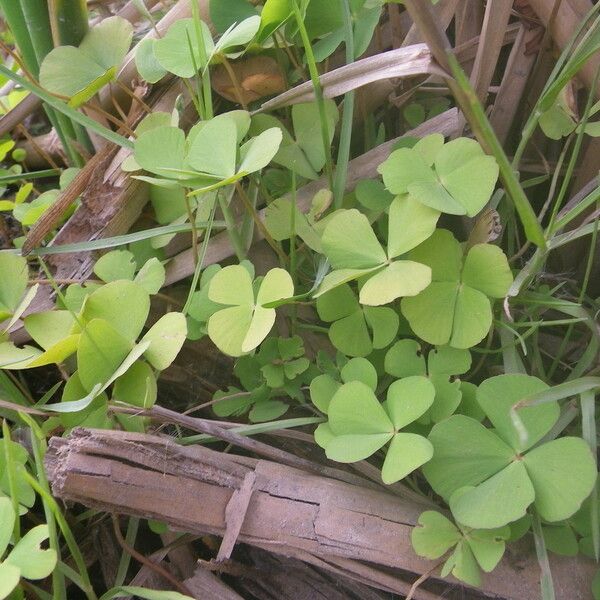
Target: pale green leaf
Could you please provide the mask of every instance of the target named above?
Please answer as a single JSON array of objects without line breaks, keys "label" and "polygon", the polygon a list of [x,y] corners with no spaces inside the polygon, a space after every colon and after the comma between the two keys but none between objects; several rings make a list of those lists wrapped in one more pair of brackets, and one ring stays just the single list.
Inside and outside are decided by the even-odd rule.
[{"label": "pale green leaf", "polygon": [[150,364],[157,370],[164,370],[174,361],[182,346],[186,338],[187,332],[187,325],[185,317],[181,312],[171,312],[163,315],[149,330],[143,337],[142,342],[147,340],[150,344],[144,355]]},{"label": "pale green leaf", "polygon": [[122,17],[117,16],[113,16],[104,19],[99,23],[90,29],[80,44],[79,48],[83,53],[91,58],[105,70],[119,66],[125,57],[130,47],[133,34],[133,29],[131,23]]},{"label": "pale green leaf", "polygon": [[381,349],[387,347],[395,338],[399,328],[399,317],[397,312],[391,308],[387,307],[375,307],[365,306],[363,309],[364,318],[372,334],[372,344],[374,349]]},{"label": "pale green leaf", "polygon": [[476,529],[469,532],[465,537],[468,544],[479,565],[484,571],[489,572],[493,571],[502,558],[505,550],[505,540],[509,539],[510,531],[509,527],[502,527],[504,528],[487,530]]},{"label": "pale green leaf", "polygon": [[82,333],[77,351],[77,359],[79,379],[88,393],[98,384],[104,384],[122,363],[128,355],[131,349],[131,342],[126,338],[112,325],[108,321],[98,318],[94,318],[89,321]]},{"label": "pale green leaf", "polygon": [[127,250],[113,250],[101,256],[95,264],[93,270],[96,275],[103,281],[107,283],[121,279],[133,280],[136,268],[136,263],[133,254]]},{"label": "pale green leaf", "polygon": [[156,379],[152,370],[146,362],[137,360],[129,367],[125,373],[116,379],[111,399],[124,403],[146,409],[151,408],[155,403],[157,396],[157,386]]},{"label": "pale green leaf", "polygon": [[575,513],[592,490],[597,479],[597,468],[589,447],[582,438],[564,437],[552,441],[533,449],[525,455],[523,462],[535,490],[535,507],[543,519],[552,522],[566,519]]},{"label": "pale green leaf", "polygon": [[424,511],[419,517],[417,526],[413,528],[411,535],[411,540],[413,548],[418,555],[433,560],[441,557],[451,548],[461,540],[461,534],[457,527],[448,519],[440,513],[435,511]]},{"label": "pale green leaf", "polygon": [[338,381],[334,380],[329,374],[322,374],[312,379],[309,387],[311,400],[314,405],[323,413],[327,414],[330,401],[341,385]]},{"label": "pale green leaf", "polygon": [[508,465],[514,457],[514,451],[494,433],[472,418],[461,415],[454,415],[432,427],[429,439],[434,447],[434,458],[423,467],[423,473],[434,490],[447,500],[458,489],[465,486],[474,486],[484,481]]},{"label": "pale green leaf", "polygon": [[154,128],[139,135],[135,141],[134,150],[134,157],[138,164],[144,169],[160,176],[170,178],[174,177],[172,169],[182,169],[184,164],[186,149],[185,134],[180,128],[168,126]]},{"label": "pale green leaf", "polygon": [[38,525],[27,532],[15,546],[4,562],[13,565],[19,569],[22,577],[34,580],[43,579],[50,575],[56,565],[57,559],[56,551],[53,549],[42,550],[40,546],[49,536],[47,525]]},{"label": "pale green leaf", "polygon": [[322,240],[323,251],[335,269],[370,269],[384,264],[387,260],[386,254],[374,233],[366,216],[355,209],[351,209],[338,212],[332,217],[323,233]]},{"label": "pale green leaf", "polygon": [[142,40],[136,45],[135,60],[136,68],[140,76],[149,83],[156,83],[166,75],[167,71],[160,64],[157,60],[154,54],[154,47],[155,39],[147,38]]},{"label": "pale green leaf", "polygon": [[416,420],[424,414],[434,402],[435,393],[435,389],[432,383],[426,377],[420,376],[411,376],[394,381],[389,387],[387,393],[387,397],[384,407],[390,418],[395,429],[399,430]]},{"label": "pale green leaf", "polygon": [[387,351],[384,362],[385,372],[398,378],[426,374],[426,369],[425,358],[421,352],[421,347],[417,341],[410,339],[403,339],[398,341]]},{"label": "pale green leaf", "polygon": [[[193,18],[176,20],[169,28],[166,34],[161,38],[155,41],[154,48],[154,54],[157,61],[164,69],[182,78],[190,78],[194,76],[198,69],[204,68],[200,53],[200,46]],[[211,34],[206,24],[201,20],[200,25],[202,40],[205,50],[205,56],[209,57],[212,53],[214,46]]]},{"label": "pale green leaf", "polygon": [[463,283],[493,298],[502,298],[507,294],[513,279],[506,256],[499,247],[488,244],[477,244],[470,249],[465,260],[462,276]]},{"label": "pale green leaf", "polygon": [[230,305],[245,305],[252,306],[254,303],[254,295],[252,287],[252,280],[247,270],[242,265],[230,265],[222,269],[215,274],[210,281],[209,286],[208,296],[211,301],[221,304]]},{"label": "pale green leaf", "polygon": [[503,526],[524,516],[529,505],[534,501],[535,493],[526,469],[522,461],[515,461],[475,487],[466,487],[458,489],[450,498],[449,502],[453,515],[457,521],[466,526],[482,529],[488,529]]},{"label": "pale green leaf", "polygon": [[150,306],[149,294],[141,286],[131,281],[119,280],[107,284],[101,287],[88,296],[81,315],[85,323],[94,319],[103,319],[111,325],[123,336],[131,341],[135,341],[141,332],[148,317]]},{"label": "pale green leaf", "polygon": [[429,238],[435,230],[440,212],[422,204],[409,195],[401,195],[394,199],[389,208],[388,258],[394,258],[411,250]]},{"label": "pale green leaf", "polygon": [[[459,286],[458,282],[449,282],[445,281],[439,282],[434,281],[417,296],[403,298],[401,304],[402,313],[409,323],[415,334],[422,339],[432,344],[443,345],[449,342],[453,333],[454,319],[454,312],[457,300]],[[485,301],[489,303],[488,299],[484,297]]]},{"label": "pale green leaf", "polygon": [[495,428],[499,436],[517,452],[521,452],[533,446],[549,431],[559,418],[560,410],[558,402],[550,402],[524,408],[519,410],[518,414],[528,435],[526,444],[521,443],[519,433],[514,426],[510,413],[512,406],[527,396],[548,389],[548,385],[536,377],[516,373],[501,375],[489,378],[483,381],[477,390],[477,401]]},{"label": "pale green leaf", "polygon": [[281,268],[273,268],[265,276],[262,281],[257,295],[256,304],[259,306],[283,299],[293,296],[294,292],[293,282],[289,273],[285,270]]},{"label": "pale green leaf", "polygon": [[160,261],[155,256],[146,262],[135,276],[134,282],[143,288],[149,294],[155,294],[159,292],[165,281],[166,272],[164,267]]},{"label": "pale green leaf", "polygon": [[277,152],[282,140],[282,134],[280,128],[270,128],[250,140],[240,147],[240,164],[238,170],[241,173],[247,174],[255,172],[267,166],[271,161]]},{"label": "pale green leaf", "polygon": [[233,306],[216,312],[208,319],[208,332],[209,336],[215,345],[224,353],[231,356],[240,356],[245,353],[242,349],[242,345],[250,327],[253,315],[252,307],[249,303],[248,305]]},{"label": "pale green leaf", "polygon": [[370,387],[359,381],[352,381],[341,386],[330,402],[328,411],[330,427],[335,436],[348,435],[393,434],[393,425],[381,404]]},{"label": "pale green leaf", "polygon": [[463,253],[459,243],[450,231],[443,229],[437,229],[429,238],[413,250],[409,256],[412,260],[428,265],[432,270],[432,281],[459,281],[461,277],[461,273],[463,258]]},{"label": "pale green leaf", "polygon": [[0,600],[8,597],[18,584],[20,579],[20,568],[5,562],[0,564]]},{"label": "pale green leaf", "polygon": [[368,433],[364,434],[354,434],[336,435],[327,443],[326,450],[326,456],[331,460],[344,463],[351,463],[366,459],[382,447],[389,441],[393,434],[391,433]]},{"label": "pale green leaf", "polygon": [[359,357],[368,356],[373,349],[371,337],[368,330],[363,311],[359,309],[353,313],[341,319],[337,320],[330,325],[328,334],[331,342],[342,353],[348,356]]},{"label": "pale green leaf", "polygon": [[199,130],[190,146],[187,156],[187,163],[196,170],[202,173],[206,173],[224,179],[231,177],[236,171],[236,158],[237,148],[235,123],[230,119],[211,119]]},{"label": "pale green leaf", "polygon": [[0,495],[0,555],[2,557],[11,539],[15,522],[15,513],[12,504],[11,499]]},{"label": "pale green leaf", "polygon": [[480,342],[487,334],[492,324],[492,313],[489,299],[482,293],[475,289],[462,284],[458,289],[454,311],[453,331],[449,342],[451,346],[461,349],[469,348]]},{"label": "pale green leaf", "polygon": [[378,380],[377,371],[371,362],[364,358],[360,357],[356,357],[351,359],[344,365],[340,371],[340,375],[343,382],[347,383],[351,381],[359,381],[365,384],[375,392],[376,390]]},{"label": "pale green leaf", "polygon": [[363,269],[341,269],[330,272],[324,277],[318,289],[313,296],[314,298],[318,298],[324,294],[333,290],[336,288],[370,273],[381,270],[382,266],[375,266],[375,267]]},{"label": "pale green leaf", "polygon": [[416,296],[431,283],[431,269],[427,266],[410,260],[399,260],[388,265],[367,280],[362,287],[359,294],[360,303],[372,306],[387,304],[400,297]]},{"label": "pale green leaf", "polygon": [[433,455],[433,448],[431,444],[425,437],[411,433],[397,433],[392,439],[385,458],[382,469],[382,479],[385,484],[392,484],[404,478],[418,468],[430,460]]},{"label": "pale green leaf", "polygon": [[19,304],[26,290],[28,281],[28,271],[27,262],[25,258],[19,255],[6,252],[0,252],[0,321],[4,320],[12,314]]},{"label": "pale green leaf", "polygon": [[68,310],[53,310],[51,311],[37,312],[26,316],[24,320],[25,329],[35,342],[45,349],[48,349],[66,337],[69,333],[75,322],[73,315]]}]

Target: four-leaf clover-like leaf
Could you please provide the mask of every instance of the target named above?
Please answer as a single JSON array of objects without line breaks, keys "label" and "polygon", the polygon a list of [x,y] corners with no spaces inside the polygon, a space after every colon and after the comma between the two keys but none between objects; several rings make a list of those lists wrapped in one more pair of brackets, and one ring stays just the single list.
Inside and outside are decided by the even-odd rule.
[{"label": "four-leaf clover-like leaf", "polygon": [[506,256],[499,247],[489,244],[475,244],[463,257],[463,250],[460,244],[448,230],[439,229],[427,240],[411,252],[410,258],[430,267],[432,272],[432,283],[415,297],[402,299],[401,309],[415,334],[423,340],[436,345],[448,345],[458,348],[468,348],[480,342],[488,332],[492,323],[492,314],[490,298],[501,298],[505,296],[513,280]]},{"label": "four-leaf clover-like leaf", "polygon": [[434,426],[429,436],[434,448],[434,457],[422,470],[435,492],[441,495],[449,504],[455,519],[466,526],[485,529],[503,526],[524,516],[528,507],[533,503],[540,516],[550,522],[563,520],[575,513],[592,490],[596,480],[597,470],[589,446],[579,437],[565,437],[538,444],[558,420],[560,409],[557,401],[528,407],[518,412],[528,436],[526,442],[522,442],[510,416],[511,407],[526,396],[546,390],[548,385],[535,377],[518,374],[508,374],[489,378],[480,385],[477,392],[477,401],[495,429],[489,429],[474,419],[461,415],[454,415]]},{"label": "four-leaf clover-like leaf", "polygon": [[333,288],[353,280],[364,277],[365,281],[361,288],[359,297],[361,304],[376,306],[386,304],[400,297],[416,295],[428,286],[431,280],[431,271],[429,267],[416,261],[397,258],[413,249],[431,236],[435,229],[440,213],[405,195],[394,198],[389,210],[387,250],[382,247],[366,216],[355,209],[344,210],[334,214],[323,231],[322,248],[334,270],[325,277],[315,296],[319,296]]},{"label": "four-leaf clover-like leaf", "polygon": [[433,134],[422,139],[413,148],[400,148],[394,151],[378,169],[388,190],[394,194],[406,194],[424,205],[442,212],[473,217],[481,211],[490,198],[497,180],[499,169],[494,158],[485,154],[479,144],[474,140],[466,138],[458,138],[445,144],[441,134]]},{"label": "four-leaf clover-like leaf", "polygon": [[208,297],[211,301],[228,307],[213,313],[208,320],[208,333],[210,338],[221,351],[232,356],[240,356],[255,349],[266,337],[275,322],[275,309],[263,305],[291,297],[294,292],[292,279],[288,272],[280,268],[271,269],[262,280],[255,295],[252,279],[247,269],[240,265],[231,265],[222,269],[213,276],[209,283]]},{"label": "four-leaf clover-like leaf", "polygon": [[433,385],[426,377],[408,377],[392,383],[388,389],[386,401],[381,405],[372,388],[360,381],[351,381],[341,386],[335,393],[328,406],[328,422],[319,426],[318,443],[324,447],[328,458],[340,462],[349,463],[364,460],[390,442],[382,468],[382,480],[388,485],[403,478],[430,460],[433,454],[433,447],[427,439],[417,434],[399,431],[416,420],[431,406],[435,393]]}]

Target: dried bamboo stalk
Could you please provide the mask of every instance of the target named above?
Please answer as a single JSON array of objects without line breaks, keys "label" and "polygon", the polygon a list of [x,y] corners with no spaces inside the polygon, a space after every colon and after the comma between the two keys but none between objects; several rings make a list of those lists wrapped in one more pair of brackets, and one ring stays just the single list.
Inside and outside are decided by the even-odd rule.
[{"label": "dried bamboo stalk", "polygon": [[[101,510],[166,521],[172,528],[195,533],[228,536],[227,508],[250,476],[255,478],[246,510],[242,516],[238,540],[286,556],[293,556],[338,572],[342,570],[364,583],[383,589],[405,593],[407,584],[401,577],[402,572],[418,574],[428,571],[432,563],[416,556],[411,548],[410,533],[421,511],[420,506],[380,491],[360,487],[268,461],[215,452],[200,446],[188,447],[178,446],[172,439],[118,431],[75,429],[68,438],[52,438],[46,457],[46,467],[54,495],[64,500],[76,501]],[[511,600],[531,600],[539,595],[539,569],[530,548],[511,552],[495,571],[485,577],[481,590],[484,595]],[[557,597],[578,600],[586,599],[595,570],[593,562],[558,557],[552,562]],[[442,581],[437,575],[431,575],[434,581]]]}]

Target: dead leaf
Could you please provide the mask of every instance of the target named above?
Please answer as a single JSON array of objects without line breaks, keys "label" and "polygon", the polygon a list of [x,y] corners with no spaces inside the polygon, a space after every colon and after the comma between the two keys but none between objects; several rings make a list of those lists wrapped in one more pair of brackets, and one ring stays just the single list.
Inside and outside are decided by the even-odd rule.
[{"label": "dead leaf", "polygon": [[[244,105],[264,97],[282,93],[285,89],[285,81],[277,63],[273,58],[265,56],[253,56],[230,62],[230,65],[238,84]],[[211,83],[215,92],[229,101],[236,103],[240,101],[235,84],[226,68],[222,64],[217,66],[211,75]]]}]

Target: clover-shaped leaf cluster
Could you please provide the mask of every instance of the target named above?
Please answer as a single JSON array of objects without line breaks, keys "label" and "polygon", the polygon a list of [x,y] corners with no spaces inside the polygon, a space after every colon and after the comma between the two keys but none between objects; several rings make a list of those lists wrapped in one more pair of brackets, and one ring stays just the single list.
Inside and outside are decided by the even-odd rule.
[{"label": "clover-shaped leaf cluster", "polygon": [[465,254],[460,244],[448,230],[438,229],[433,235],[410,253],[410,258],[431,268],[431,284],[417,295],[402,300],[401,309],[415,334],[431,344],[452,346],[456,348],[468,348],[480,342],[488,332],[492,323],[491,299],[505,297],[513,280],[506,256],[499,247],[489,244],[475,244]]},{"label": "clover-shaped leaf cluster", "polygon": [[248,132],[250,121],[249,113],[240,110],[222,114],[208,121],[201,121],[193,127],[187,135],[178,127],[159,124],[143,131],[135,141],[134,158],[138,166],[156,176],[136,176],[155,185],[195,187],[197,192],[210,190],[233,183],[241,178],[266,166],[277,152],[281,141],[281,131],[277,128],[268,129],[239,146],[242,140]]},{"label": "clover-shaped leaf cluster", "polygon": [[48,525],[38,525],[29,530],[13,547],[5,557],[10,542],[16,517],[10,497],[0,497],[0,598],[7,598],[18,584],[21,578],[32,580],[44,579],[51,574],[57,563],[57,554],[55,549],[42,549],[40,544],[49,538]]},{"label": "clover-shaped leaf cluster", "polygon": [[348,284],[343,284],[318,297],[316,304],[317,311],[321,320],[331,324],[328,329],[328,336],[333,345],[347,356],[367,356],[375,349],[382,349],[389,345],[395,337],[399,326],[399,318],[397,312],[388,307],[374,306],[361,306],[352,290]]},{"label": "clover-shaped leaf cluster", "polygon": [[474,139],[460,138],[445,143],[442,134],[432,134],[420,140],[411,148],[400,148],[391,153],[388,159],[379,166],[379,171],[388,190],[394,194],[408,194],[412,199],[441,212],[458,215],[474,216],[480,212],[490,198],[498,177],[498,165],[493,157],[485,155],[480,145]]},{"label": "clover-shaped leaf cluster", "polygon": [[434,232],[440,213],[404,195],[395,198],[389,208],[387,250],[382,247],[366,216],[355,209],[343,210],[333,215],[327,223],[322,236],[322,249],[334,270],[323,279],[315,298],[340,285],[359,278],[364,278],[359,296],[361,304],[376,306],[389,303],[400,297],[417,295],[431,283],[431,269],[423,263],[406,259],[395,260],[428,239]]},{"label": "clover-shaped leaf cluster", "polygon": [[349,463],[366,459],[389,443],[382,469],[382,480],[389,485],[403,478],[430,460],[433,454],[433,447],[427,439],[420,435],[400,431],[405,427],[421,417],[432,404],[435,393],[433,385],[427,378],[416,376],[398,380],[389,385],[386,401],[381,405],[373,389],[361,381],[351,381],[340,386],[331,399],[327,408],[328,421],[317,428],[315,439],[325,450],[328,458],[341,462]]},{"label": "clover-shaped leaf cluster", "polygon": [[121,17],[115,16],[104,19],[89,30],[78,47],[70,46],[60,46],[50,51],[44,59],[40,67],[40,82],[42,86],[54,93],[69,97],[69,105],[76,107],[82,105],[101,89],[106,84],[115,79],[119,67],[126,55],[132,40],[133,28],[127,20]]},{"label": "clover-shaped leaf cluster", "polygon": [[442,346],[430,350],[426,360],[421,351],[421,346],[413,339],[402,339],[395,343],[386,353],[384,364],[385,371],[391,375],[398,378],[417,375],[422,376],[428,376],[435,388],[435,398],[433,404],[419,421],[425,423],[438,422],[453,414],[461,403],[462,396],[461,381],[452,377],[466,373],[471,365],[471,356],[468,350]]},{"label": "clover-shaped leaf cluster", "polygon": [[429,436],[434,449],[434,458],[422,469],[432,488],[448,502],[456,521],[470,527],[488,529],[503,526],[524,516],[528,507],[533,504],[541,517],[549,522],[560,521],[574,514],[593,489],[597,473],[595,463],[588,445],[580,438],[569,436],[539,443],[558,420],[560,409],[557,401],[524,408],[518,414],[528,435],[526,442],[521,441],[510,415],[511,407],[526,396],[548,389],[545,383],[533,376],[509,374],[490,378],[481,383],[477,391],[477,401],[495,429],[489,429],[474,419],[461,415],[454,415],[434,426]]},{"label": "clover-shaped leaf cluster", "polygon": [[240,265],[232,265],[219,270],[210,281],[208,291],[208,300],[226,307],[213,313],[208,320],[207,330],[211,339],[222,352],[231,356],[239,356],[253,350],[263,341],[270,331],[275,321],[275,308],[265,307],[264,305],[291,297],[294,292],[293,282],[288,272],[280,268],[271,269],[257,285],[256,294],[251,276],[247,269]]},{"label": "clover-shaped leaf cluster", "polygon": [[504,554],[506,541],[510,535],[510,528],[506,526],[501,528],[483,530],[468,528],[458,524],[456,525],[440,513],[433,511],[425,511],[419,516],[418,525],[412,530],[411,539],[414,550],[418,555],[431,559],[438,559],[452,549],[452,553],[446,561],[441,571],[441,576],[444,577],[451,573],[458,579],[472,586],[479,586],[481,582],[480,569],[490,572],[496,567]]}]

